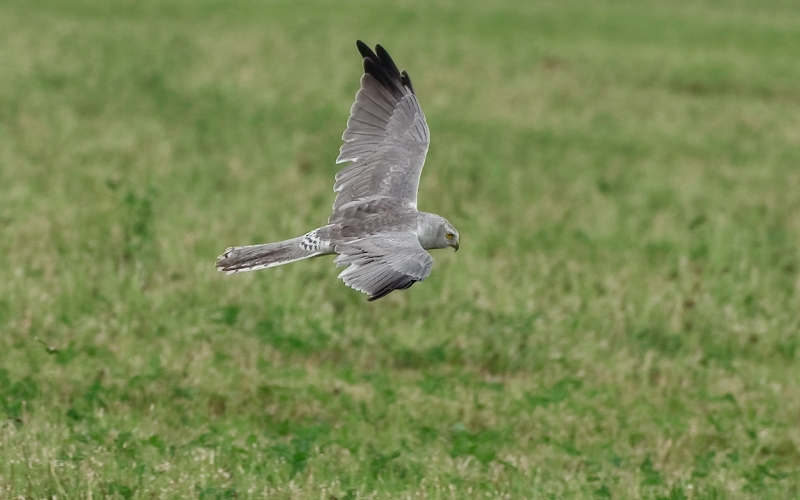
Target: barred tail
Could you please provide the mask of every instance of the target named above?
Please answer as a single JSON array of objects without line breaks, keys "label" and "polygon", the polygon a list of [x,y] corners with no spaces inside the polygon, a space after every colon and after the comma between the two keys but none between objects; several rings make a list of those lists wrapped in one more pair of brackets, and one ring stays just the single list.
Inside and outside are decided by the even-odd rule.
[{"label": "barred tail", "polygon": [[228,274],[269,268],[317,256],[327,252],[304,248],[300,245],[304,236],[279,242],[248,246],[230,247],[223,254],[219,256],[216,265],[217,270]]}]

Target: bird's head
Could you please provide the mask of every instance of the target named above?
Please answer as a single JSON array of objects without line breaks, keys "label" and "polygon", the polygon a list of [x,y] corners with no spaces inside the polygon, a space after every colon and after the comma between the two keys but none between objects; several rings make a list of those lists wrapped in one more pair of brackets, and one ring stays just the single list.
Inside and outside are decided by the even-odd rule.
[{"label": "bird's head", "polygon": [[442,217],[434,214],[419,212],[417,232],[421,246],[426,250],[452,247],[458,251],[460,240],[459,233],[452,224]]},{"label": "bird's head", "polygon": [[435,235],[429,248],[442,248],[453,247],[457,252],[460,238],[455,227],[443,217],[436,215]]},{"label": "bird's head", "polygon": [[448,221],[444,220],[440,232],[440,248],[453,247],[456,252],[459,248],[460,238],[458,231]]}]

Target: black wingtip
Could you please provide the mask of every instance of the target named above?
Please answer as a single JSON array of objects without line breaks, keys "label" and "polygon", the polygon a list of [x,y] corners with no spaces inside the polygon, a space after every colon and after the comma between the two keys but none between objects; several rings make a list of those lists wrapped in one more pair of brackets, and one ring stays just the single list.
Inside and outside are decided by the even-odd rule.
[{"label": "black wingtip", "polygon": [[364,69],[365,73],[370,74],[384,86],[390,88],[394,86],[401,88],[406,87],[413,93],[414,91],[407,73],[399,70],[391,57],[388,53],[380,44],[376,45],[375,52],[370,47],[360,40],[356,40],[356,45],[363,59]]},{"label": "black wingtip", "polygon": [[397,286],[388,286],[381,290],[375,294],[368,297],[368,301],[374,301],[384,297],[394,291],[399,290],[405,290],[409,288],[418,281],[414,279],[408,278],[403,282],[397,283]]},{"label": "black wingtip", "polygon": [[356,40],[356,45],[359,51],[363,58],[376,58],[375,54],[370,48],[370,47],[360,40]]},{"label": "black wingtip", "polygon": [[415,93],[411,80],[409,76],[405,70],[401,71],[401,81],[403,85],[409,89],[413,93]]},{"label": "black wingtip", "polygon": [[376,47],[376,53],[382,64],[389,74],[393,76],[400,76],[400,72],[393,60],[386,50],[379,44]]}]

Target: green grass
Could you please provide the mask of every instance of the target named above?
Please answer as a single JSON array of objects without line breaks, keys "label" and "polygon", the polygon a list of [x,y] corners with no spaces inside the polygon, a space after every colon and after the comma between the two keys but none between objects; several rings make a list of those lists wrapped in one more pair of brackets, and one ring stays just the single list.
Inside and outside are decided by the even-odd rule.
[{"label": "green grass", "polygon": [[[375,2],[121,0],[117,2],[5,0],[0,9],[0,498],[338,498],[516,498],[785,499],[800,496],[800,125],[800,3],[786,0],[462,2],[433,0],[381,5]],[[361,72],[354,39],[384,44],[412,77],[434,137],[420,191],[420,208],[445,215],[462,233],[461,252],[436,252],[434,274],[425,282],[374,303],[340,283],[330,257],[231,278],[215,273],[212,262],[226,246],[291,238],[323,223],[329,214],[339,141]]]}]

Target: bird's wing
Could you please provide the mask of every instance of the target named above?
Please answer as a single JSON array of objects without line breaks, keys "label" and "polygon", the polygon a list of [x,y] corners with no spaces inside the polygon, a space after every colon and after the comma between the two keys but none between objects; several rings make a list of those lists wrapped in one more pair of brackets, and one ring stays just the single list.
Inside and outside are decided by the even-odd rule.
[{"label": "bird's wing", "polygon": [[416,209],[417,192],[421,173],[429,144],[429,130],[413,89],[409,76],[405,71],[400,72],[387,52],[378,44],[375,52],[359,40],[357,46],[363,58],[364,74],[361,79],[361,85],[351,109],[337,163],[353,162],[337,173],[334,190],[337,194],[330,222],[341,220],[340,210],[366,200],[382,198],[392,198],[400,200],[407,207]]},{"label": "bird's wing", "polygon": [[382,233],[336,245],[336,252],[340,254],[334,261],[339,266],[350,266],[338,275],[348,286],[369,295],[369,300],[376,300],[395,290],[406,289],[430,275],[434,261],[430,254],[422,248],[416,235],[412,231],[406,232]]}]

